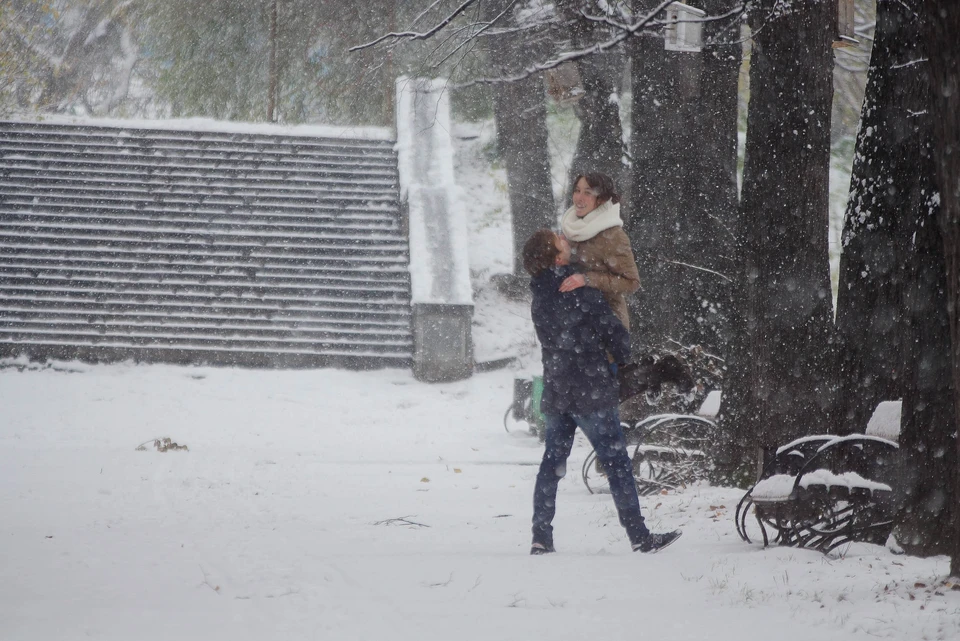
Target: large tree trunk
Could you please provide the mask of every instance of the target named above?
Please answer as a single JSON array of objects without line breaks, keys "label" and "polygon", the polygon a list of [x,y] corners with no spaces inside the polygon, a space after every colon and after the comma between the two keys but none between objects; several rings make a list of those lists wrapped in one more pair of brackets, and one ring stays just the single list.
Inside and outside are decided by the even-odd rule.
[{"label": "large tree trunk", "polygon": [[832,37],[836,18],[833,0],[799,0],[773,11],[774,0],[759,0],[751,5],[750,26],[753,32],[747,142],[739,220],[740,236],[739,249],[745,280],[737,296],[744,321],[734,345],[722,406],[724,425],[741,447],[771,449],[798,436],[829,429],[829,418],[835,389],[832,303],[827,248],[832,80]]},{"label": "large tree trunk", "polygon": [[[952,346],[951,352],[954,387],[953,399],[955,416],[960,417],[960,324],[960,229],[960,38],[960,5],[954,0],[927,0],[924,5],[928,33],[925,38],[929,51],[932,96],[930,104],[934,125],[934,153],[940,208],[940,224],[943,236],[948,305]],[[951,575],[960,576],[960,519],[954,519],[949,536],[952,544]],[[954,469],[953,478],[942,478],[943,484],[952,483],[960,495],[960,474]],[[960,432],[955,421],[953,427],[956,439],[955,447],[960,449]]]},{"label": "large tree trunk", "polygon": [[840,348],[840,377],[836,432],[841,433],[862,432],[878,401],[902,398],[898,538],[910,552],[939,554],[945,551],[942,538],[950,518],[953,489],[942,484],[942,476],[956,465],[951,446],[953,415],[949,354],[949,337],[941,237],[936,222],[932,149],[933,124],[929,109],[929,81],[922,22],[917,14],[896,0],[878,0],[876,33],[858,137],[843,237],[837,319]]},{"label": "large tree trunk", "polygon": [[929,91],[921,24],[917,14],[896,0],[878,0],[877,25],[851,180],[851,189],[844,225],[836,326],[840,343],[840,390],[837,431],[843,433],[862,431],[873,409],[880,400],[901,398],[909,385],[902,370],[912,344],[903,333],[908,311],[902,307],[916,254],[913,237],[922,218],[929,212],[933,180],[930,151],[932,124],[927,107]]},{"label": "large tree trunk", "polygon": [[922,49],[918,36],[919,22],[908,18],[909,11],[895,0],[878,0],[877,25],[856,147],[849,198],[844,223],[836,321],[839,342],[839,388],[837,433],[861,432],[878,401],[902,398],[904,352],[901,300],[904,290],[910,241],[906,233],[911,216],[919,216],[932,188],[932,176],[923,172],[921,140],[926,140],[929,123],[911,115],[924,111],[925,81],[915,66],[902,64],[913,60]]},{"label": "large tree trunk", "polygon": [[[704,24],[705,44],[701,53],[666,51],[662,39],[643,36],[632,39],[632,99],[631,148],[633,168],[629,200],[629,229],[643,284],[632,305],[633,340],[639,349],[660,349],[667,345],[701,345],[714,354],[724,352],[731,304],[731,286],[735,278],[732,259],[737,205],[736,164],[737,136],[737,80],[740,62],[740,44],[710,45],[719,23]],[[708,0],[699,4],[712,16],[724,12],[734,4],[729,0]],[[639,0],[634,4],[636,15],[650,10],[658,2]],[[719,38],[728,42],[736,37]]]},{"label": "large tree trunk", "polygon": [[[536,229],[556,227],[557,215],[554,203],[548,146],[545,95],[542,76],[534,75],[521,80],[494,84],[494,111],[499,155],[506,168],[512,221],[514,256],[514,274],[524,274],[522,263],[522,247]],[[527,61],[537,59],[539,52],[514,34],[508,34],[496,38],[491,51],[492,62],[498,73],[507,74],[517,71]],[[507,4],[502,0],[482,4],[485,19],[490,20],[497,16]]]},{"label": "large tree trunk", "polygon": [[[902,337],[905,344],[902,380],[904,389],[902,403],[896,534],[905,550],[913,554],[934,555],[950,553],[951,525],[960,514],[957,508],[958,487],[947,481],[957,474],[956,415],[953,401],[955,384],[951,375],[951,346],[943,236],[936,222],[938,210],[933,192],[927,191],[923,209],[911,216],[912,232],[907,233],[907,239],[913,239],[903,295]],[[925,155],[921,159],[925,183],[933,174],[930,132],[932,123],[928,121],[926,136],[917,136],[916,145],[923,144]]]},{"label": "large tree trunk", "polygon": [[[641,288],[630,301],[632,340],[637,352],[660,348],[670,332],[678,315],[670,305],[676,290],[672,281],[677,275],[665,259],[675,259],[676,254],[674,225],[680,208],[677,170],[681,165],[682,123],[673,118],[673,112],[681,102],[675,84],[679,53],[664,51],[663,40],[642,36],[630,40],[632,99],[630,145],[632,172],[627,199],[629,206],[629,219],[626,224],[641,278]],[[652,9],[650,0],[635,0],[634,15],[641,15]]]},{"label": "large tree trunk", "polygon": [[[678,292],[681,314],[687,320],[686,331],[678,340],[686,344],[700,344],[712,353],[723,355],[728,351],[732,319],[734,286],[739,277],[734,259],[739,198],[737,179],[738,111],[738,83],[742,53],[738,29],[729,30],[725,23],[707,23],[703,28],[706,43],[702,52],[699,94],[693,101],[696,110],[692,113],[687,147],[685,181],[681,189],[681,228],[686,230],[686,247],[679,259],[690,289],[683,287]],[[703,0],[698,6],[714,16],[724,13],[739,5],[739,0]],[[728,44],[709,45],[711,40]]]}]

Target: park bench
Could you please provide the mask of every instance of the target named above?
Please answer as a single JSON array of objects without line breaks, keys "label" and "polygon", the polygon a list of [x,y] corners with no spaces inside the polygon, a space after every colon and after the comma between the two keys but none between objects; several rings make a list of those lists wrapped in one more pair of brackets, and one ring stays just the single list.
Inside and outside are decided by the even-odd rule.
[{"label": "park bench", "polygon": [[[679,489],[706,478],[711,468],[711,455],[717,441],[717,427],[715,421],[720,402],[720,391],[711,391],[695,414],[659,414],[648,416],[632,425],[622,424],[632,450],[631,458],[638,492],[642,496]],[[597,462],[596,453],[591,451],[584,461],[581,473],[584,484],[591,493],[609,491],[606,478]]]},{"label": "park bench", "polygon": [[803,437],[780,447],[763,471],[759,481],[747,491],[737,506],[735,516],[737,531],[744,541],[751,542],[749,517],[752,513],[764,545],[776,544],[816,549],[826,553],[845,543],[856,541],[884,544],[892,533],[895,508],[894,494],[900,401],[886,401],[877,407],[864,433],[845,436],[817,435]]}]

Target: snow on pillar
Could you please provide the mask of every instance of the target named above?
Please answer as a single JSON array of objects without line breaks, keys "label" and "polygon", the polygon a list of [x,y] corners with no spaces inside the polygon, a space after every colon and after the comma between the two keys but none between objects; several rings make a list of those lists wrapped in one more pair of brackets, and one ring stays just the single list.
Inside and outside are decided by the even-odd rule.
[{"label": "snow on pillar", "polygon": [[449,97],[444,79],[414,79],[402,77],[397,80],[397,136],[401,199],[406,204],[408,215],[414,348],[414,374],[418,379],[431,382],[454,380],[469,377],[473,368],[471,325],[473,304],[469,270],[467,228],[465,216],[454,179],[453,163],[454,157],[450,128]]}]

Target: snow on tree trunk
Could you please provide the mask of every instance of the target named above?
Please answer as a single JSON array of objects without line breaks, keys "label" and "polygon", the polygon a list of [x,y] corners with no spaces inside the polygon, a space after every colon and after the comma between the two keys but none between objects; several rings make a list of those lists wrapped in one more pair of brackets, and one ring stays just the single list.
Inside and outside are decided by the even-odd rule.
[{"label": "snow on tree trunk", "polygon": [[832,83],[832,37],[836,18],[833,0],[806,0],[789,3],[760,0],[752,4],[749,16],[753,37],[750,86],[751,91],[739,227],[739,251],[744,277],[738,296],[739,313],[744,319],[733,344],[723,404],[723,423],[741,448],[773,448],[797,437],[828,430],[835,383],[832,300],[828,264],[828,196]]},{"label": "snow on tree trunk", "polygon": [[953,418],[949,355],[949,337],[941,237],[937,226],[932,148],[933,125],[928,108],[930,92],[922,23],[917,14],[894,0],[879,0],[876,33],[856,151],[843,237],[837,319],[840,348],[840,377],[836,432],[862,432],[872,411],[881,400],[904,399],[901,431],[898,536],[905,549],[920,553],[943,553],[944,523],[949,519],[952,489],[941,481],[956,464],[950,446]]},{"label": "snow on tree trunk", "polygon": [[861,432],[874,407],[882,400],[901,398],[904,390],[903,371],[904,354],[902,302],[912,248],[912,231],[917,221],[928,211],[933,188],[931,159],[925,145],[931,132],[929,118],[923,115],[928,94],[922,58],[925,50],[919,38],[920,24],[913,13],[894,0],[879,0],[877,26],[856,148],[849,200],[844,223],[836,324],[840,341],[840,398],[838,402],[838,433]]}]

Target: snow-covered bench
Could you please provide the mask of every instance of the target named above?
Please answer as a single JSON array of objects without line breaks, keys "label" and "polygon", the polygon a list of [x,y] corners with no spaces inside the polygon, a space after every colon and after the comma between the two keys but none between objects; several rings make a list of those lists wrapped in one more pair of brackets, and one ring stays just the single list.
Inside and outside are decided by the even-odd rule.
[{"label": "snow-covered bench", "polygon": [[883,544],[892,532],[894,511],[895,461],[899,431],[900,401],[885,401],[879,405],[867,426],[865,433],[846,436],[818,435],[798,439],[779,448],[758,481],[743,497],[737,507],[735,518],[738,532],[745,541],[751,541],[748,531],[748,517],[752,510],[765,546],[774,543],[812,548],[827,552],[847,542],[862,541]]}]

